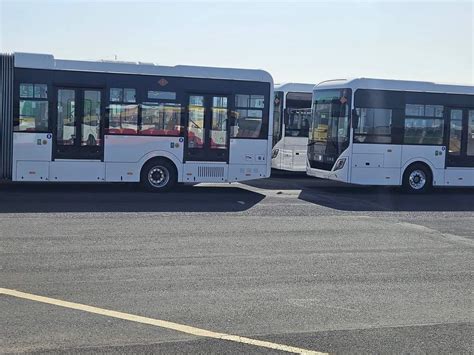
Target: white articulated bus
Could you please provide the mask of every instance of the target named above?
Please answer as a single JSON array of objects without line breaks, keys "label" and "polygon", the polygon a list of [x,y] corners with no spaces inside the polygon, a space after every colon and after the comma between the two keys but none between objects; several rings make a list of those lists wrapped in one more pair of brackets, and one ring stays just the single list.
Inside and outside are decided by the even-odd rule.
[{"label": "white articulated bus", "polygon": [[287,83],[275,85],[274,89],[275,93],[274,108],[273,135],[272,168],[276,169],[299,172],[306,172],[306,155],[308,139],[309,125],[311,117],[311,100],[314,84]]},{"label": "white articulated bus", "polygon": [[175,183],[218,182],[231,182],[269,177],[271,168],[273,89],[272,77],[266,71],[184,66],[170,67],[139,63],[59,60],[50,55],[18,53],[0,56],[0,180],[63,182],[141,182],[148,190],[158,191],[170,189]]},{"label": "white articulated bus", "polygon": [[364,185],[402,185],[410,192],[423,192],[433,186],[474,186],[474,86],[446,85],[424,82],[368,79],[355,79],[353,80],[336,80],[323,82],[316,86],[313,93],[313,109],[308,148],[307,175]]}]

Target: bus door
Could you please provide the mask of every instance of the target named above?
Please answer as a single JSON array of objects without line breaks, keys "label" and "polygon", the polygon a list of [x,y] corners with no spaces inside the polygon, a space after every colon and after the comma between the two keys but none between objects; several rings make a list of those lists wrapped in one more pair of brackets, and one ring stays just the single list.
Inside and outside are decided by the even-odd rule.
[{"label": "bus door", "polygon": [[103,160],[104,149],[103,146],[103,119],[104,115],[103,94],[102,90],[98,89],[72,88],[57,88],[56,93],[57,106],[56,107],[54,139],[55,145],[53,152],[53,159],[72,159]]},{"label": "bus door", "polygon": [[447,135],[448,139],[447,143],[446,166],[449,167],[474,167],[474,109],[460,108],[447,108],[447,115],[448,121],[447,128]]},{"label": "bus door", "polygon": [[229,156],[229,106],[230,100],[227,95],[192,94],[188,96],[188,105],[186,123],[185,161],[207,161],[228,162]]}]

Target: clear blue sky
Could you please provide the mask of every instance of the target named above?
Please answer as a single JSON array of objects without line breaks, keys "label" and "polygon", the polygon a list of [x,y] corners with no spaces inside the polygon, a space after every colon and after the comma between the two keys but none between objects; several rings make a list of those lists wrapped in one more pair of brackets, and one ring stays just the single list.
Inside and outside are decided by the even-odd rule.
[{"label": "clear blue sky", "polygon": [[390,1],[305,1],[213,1],[102,1],[0,0],[0,49],[7,52],[22,51],[54,54],[58,58],[95,60],[100,59],[113,59],[115,54],[121,60],[153,62],[164,65],[186,64],[228,67],[261,68],[269,71],[277,82],[315,82],[327,79],[363,76],[474,84],[474,1]]}]

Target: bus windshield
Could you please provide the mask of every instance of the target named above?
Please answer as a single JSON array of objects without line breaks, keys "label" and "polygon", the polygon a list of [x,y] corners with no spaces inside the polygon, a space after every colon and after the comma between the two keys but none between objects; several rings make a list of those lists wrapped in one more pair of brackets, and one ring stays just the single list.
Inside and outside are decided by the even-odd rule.
[{"label": "bus windshield", "polygon": [[347,148],[349,143],[349,121],[351,89],[338,89],[336,90],[322,90],[314,92],[312,117],[310,130],[308,156],[308,160],[315,160],[329,164],[334,162],[343,150]]},{"label": "bus windshield", "polygon": [[309,126],[311,119],[311,111],[312,93],[304,92],[289,92],[286,97],[285,126],[285,137],[302,137],[307,138],[309,133]]},{"label": "bus windshield", "polygon": [[331,90],[329,91],[316,91],[313,104],[312,127],[310,141],[314,143],[319,143],[326,144],[329,142],[341,144],[349,140],[349,103],[350,97],[347,92],[350,90]]},{"label": "bus windshield", "polygon": [[311,119],[311,111],[310,107],[305,109],[289,109],[289,114],[288,123],[285,127],[285,135],[289,137],[308,137],[309,131],[309,123]]}]

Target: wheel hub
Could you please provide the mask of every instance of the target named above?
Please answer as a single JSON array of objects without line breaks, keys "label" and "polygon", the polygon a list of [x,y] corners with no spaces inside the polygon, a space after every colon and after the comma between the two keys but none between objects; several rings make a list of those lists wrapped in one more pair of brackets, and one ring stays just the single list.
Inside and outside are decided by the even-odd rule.
[{"label": "wheel hub", "polygon": [[157,166],[150,169],[148,176],[148,180],[150,184],[154,187],[160,188],[165,186],[168,182],[170,178],[169,176],[169,172],[167,168],[161,166]]},{"label": "wheel hub", "polygon": [[421,189],[425,186],[426,182],[426,177],[425,173],[421,170],[415,170],[410,174],[409,179],[409,183],[412,188],[416,190],[420,190]]}]

